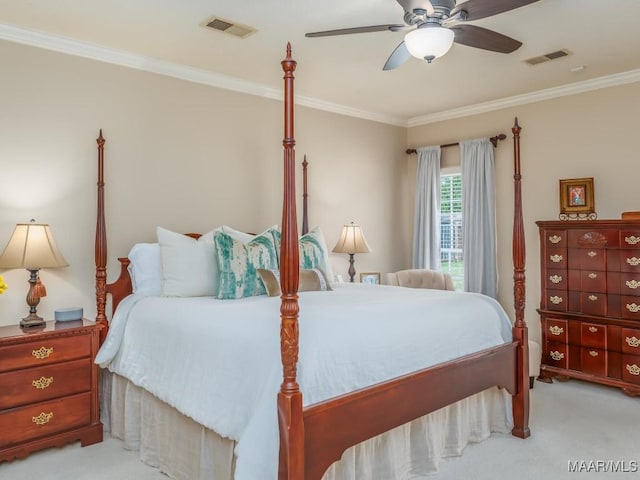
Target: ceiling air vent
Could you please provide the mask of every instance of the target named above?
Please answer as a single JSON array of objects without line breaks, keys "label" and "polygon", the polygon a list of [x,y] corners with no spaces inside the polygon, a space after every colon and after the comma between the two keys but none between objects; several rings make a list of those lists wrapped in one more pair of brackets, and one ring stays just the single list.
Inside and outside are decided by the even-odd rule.
[{"label": "ceiling air vent", "polygon": [[218,17],[214,17],[205,24],[209,28],[241,38],[245,38],[258,31],[254,28],[241,24],[222,19]]},{"label": "ceiling air vent", "polygon": [[530,65],[535,65],[567,56],[572,53],[565,49],[560,50],[556,51],[539,56],[530,58],[523,61]]}]

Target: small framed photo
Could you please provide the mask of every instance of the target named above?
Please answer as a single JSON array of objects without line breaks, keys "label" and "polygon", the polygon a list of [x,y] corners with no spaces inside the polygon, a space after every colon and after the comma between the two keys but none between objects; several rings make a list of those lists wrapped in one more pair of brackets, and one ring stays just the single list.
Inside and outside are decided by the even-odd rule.
[{"label": "small framed photo", "polygon": [[381,281],[381,276],[380,272],[367,272],[365,273],[360,273],[360,282],[364,284],[380,285]]},{"label": "small framed photo", "polygon": [[560,214],[569,214],[587,215],[595,212],[594,193],[594,179],[591,177],[589,178],[565,179],[560,181]]}]

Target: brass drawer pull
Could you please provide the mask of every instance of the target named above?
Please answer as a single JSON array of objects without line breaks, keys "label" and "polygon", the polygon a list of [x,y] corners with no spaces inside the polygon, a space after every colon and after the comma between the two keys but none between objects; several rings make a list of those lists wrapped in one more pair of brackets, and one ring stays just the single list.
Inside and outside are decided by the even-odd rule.
[{"label": "brass drawer pull", "polygon": [[626,304],[626,309],[633,313],[635,313],[640,312],[640,305],[634,304],[636,303],[632,303],[630,304]]},{"label": "brass drawer pull", "polygon": [[555,325],[549,327],[549,330],[552,335],[556,335],[557,336],[561,335],[564,331],[564,329]]},{"label": "brass drawer pull", "polygon": [[551,296],[549,299],[551,303],[557,305],[563,302],[563,298],[558,296]]},{"label": "brass drawer pull", "polygon": [[598,275],[597,274],[592,272],[588,276],[588,278],[594,280],[592,279],[596,279]]},{"label": "brass drawer pull", "polygon": [[635,348],[636,348],[640,347],[640,339],[639,339],[634,336],[632,337],[626,337],[625,340],[628,346]]},{"label": "brass drawer pull", "polygon": [[550,276],[549,279],[552,283],[557,284],[561,283],[563,279],[562,276],[556,275],[552,275],[554,276]]},{"label": "brass drawer pull", "polygon": [[53,417],[53,412],[45,413],[46,412],[41,412],[38,416],[32,417],[32,422],[38,425],[43,425],[49,422]]},{"label": "brass drawer pull", "polygon": [[563,256],[558,254],[554,254],[549,257],[552,262],[557,263],[561,262],[563,260]]},{"label": "brass drawer pull", "polygon": [[627,263],[631,266],[636,266],[640,265],[640,259],[636,257],[630,257],[626,259],[626,263]]},{"label": "brass drawer pull", "polygon": [[553,236],[549,236],[548,239],[550,243],[555,244],[559,243],[562,239],[562,237],[557,235],[551,235]]},{"label": "brass drawer pull", "polygon": [[626,366],[626,370],[632,375],[638,376],[639,374],[640,376],[640,366],[639,368],[636,364],[632,365],[627,364]]},{"label": "brass drawer pull", "polygon": [[599,356],[598,355],[598,353],[599,352],[591,350],[593,351],[589,351],[590,356],[595,357]]},{"label": "brass drawer pull", "polygon": [[625,281],[626,286],[631,289],[637,289],[639,286],[640,288],[640,282],[639,282],[635,280]]},{"label": "brass drawer pull", "polygon": [[32,386],[38,389],[43,389],[47,388],[53,383],[54,379],[53,377],[46,377],[42,376],[40,379],[32,381]]},{"label": "brass drawer pull", "polygon": [[598,296],[596,295],[589,295],[588,299],[591,301],[596,301],[598,300]]},{"label": "brass drawer pull", "polygon": [[558,361],[563,359],[564,358],[564,354],[558,351],[554,351],[550,352],[551,359]]},{"label": "brass drawer pull", "polygon": [[49,348],[43,346],[39,349],[35,350],[32,351],[32,356],[38,359],[45,359],[49,357],[53,352],[54,351],[53,347]]},{"label": "brass drawer pull", "polygon": [[640,237],[638,237],[631,235],[633,236],[625,237],[625,241],[627,244],[634,245],[640,243]]},{"label": "brass drawer pull", "polygon": [[596,327],[591,326],[590,328],[589,326],[589,331],[592,333],[596,333],[598,330],[598,328]]},{"label": "brass drawer pull", "polygon": [[589,251],[587,255],[592,258],[598,255],[597,254],[595,251],[594,251]]}]

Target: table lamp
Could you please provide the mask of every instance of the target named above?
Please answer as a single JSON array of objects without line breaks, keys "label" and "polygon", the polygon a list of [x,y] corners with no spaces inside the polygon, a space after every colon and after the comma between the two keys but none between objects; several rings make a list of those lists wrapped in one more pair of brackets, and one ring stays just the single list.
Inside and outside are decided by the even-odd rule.
[{"label": "table lamp", "polygon": [[26,268],[30,273],[29,283],[30,285],[26,300],[30,308],[29,315],[21,320],[20,326],[24,328],[43,326],[45,322],[42,317],[37,315],[36,309],[41,297],[46,296],[46,290],[39,277],[39,269],[44,268],[55,268],[67,266],[68,264],[58,249],[47,224],[37,224],[32,219],[32,223],[24,224],[17,224],[8,244],[0,257],[0,268],[8,269],[15,268]]},{"label": "table lamp", "polygon": [[350,264],[348,272],[350,278],[350,282],[353,283],[356,272],[354,265],[354,255],[357,253],[369,253],[371,250],[365,239],[360,225],[350,222],[352,223],[344,225],[342,232],[338,241],[332,251],[336,253],[347,253],[349,256],[349,262]]}]

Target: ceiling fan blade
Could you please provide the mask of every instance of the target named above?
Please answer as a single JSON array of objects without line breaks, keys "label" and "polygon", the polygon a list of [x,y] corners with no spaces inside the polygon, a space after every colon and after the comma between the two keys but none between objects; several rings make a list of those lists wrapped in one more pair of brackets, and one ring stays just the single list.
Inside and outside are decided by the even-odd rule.
[{"label": "ceiling fan blade", "polygon": [[468,0],[462,3],[458,3],[451,12],[450,16],[454,16],[461,11],[465,11],[467,15],[466,20],[471,21],[481,19],[528,5],[540,0]]},{"label": "ceiling fan blade", "polygon": [[384,71],[392,70],[397,68],[407,61],[411,56],[403,40],[394,50],[387,60],[383,68]]},{"label": "ceiling fan blade", "polygon": [[398,31],[406,26],[402,24],[384,24],[386,25],[381,25],[358,27],[349,28],[307,33],[304,35],[307,37],[318,37],[331,36],[362,33],[382,31]]},{"label": "ceiling fan blade", "polygon": [[431,3],[431,1],[427,0],[397,0],[400,5],[401,5],[405,12],[414,12],[414,10],[419,9],[426,11],[430,15],[434,13],[434,9]]},{"label": "ceiling fan blade", "polygon": [[518,49],[523,43],[494,31],[473,25],[463,24],[459,24],[449,28],[455,33],[454,42],[464,45],[500,53],[510,53]]}]

